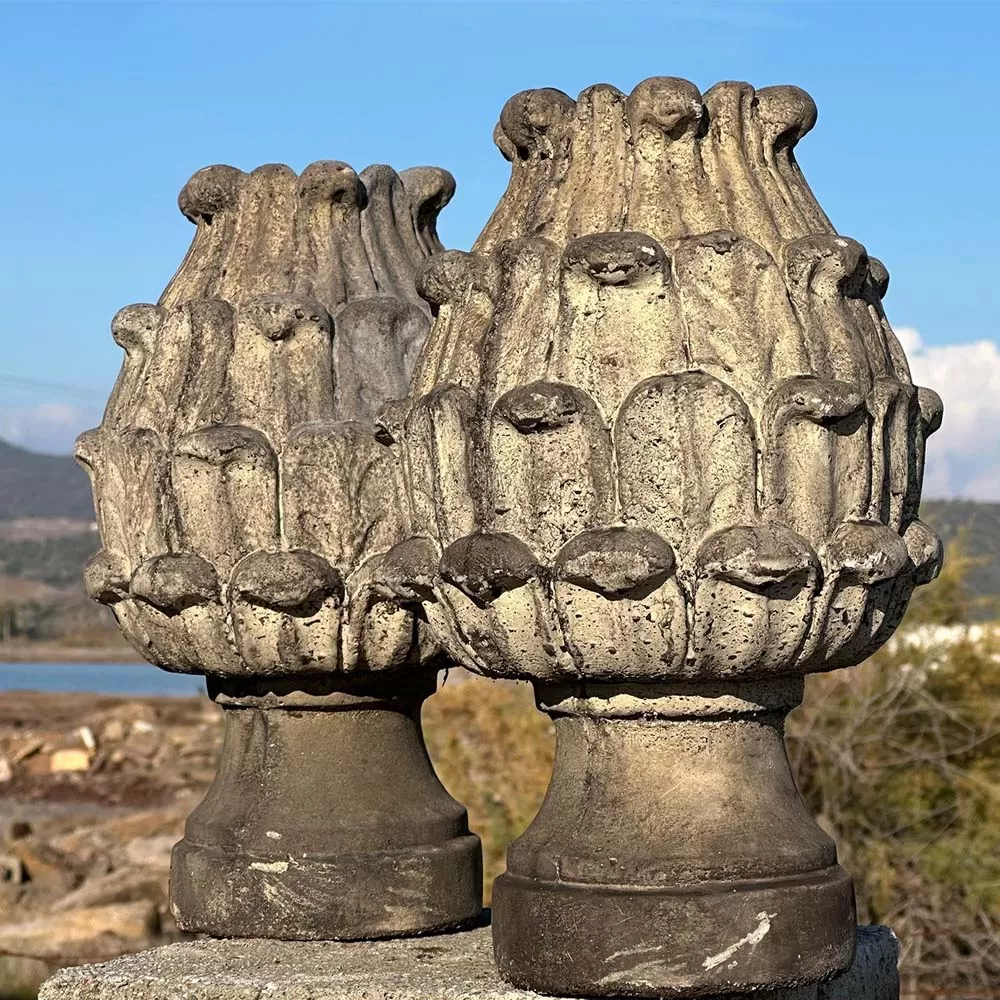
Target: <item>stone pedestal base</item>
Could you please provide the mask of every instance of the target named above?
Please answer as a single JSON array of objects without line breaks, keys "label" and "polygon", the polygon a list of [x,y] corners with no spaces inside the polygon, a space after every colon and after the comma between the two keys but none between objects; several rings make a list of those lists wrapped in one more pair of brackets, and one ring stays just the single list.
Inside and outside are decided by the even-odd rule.
[{"label": "stone pedestal base", "polygon": [[441,785],[426,752],[419,720],[420,704],[433,690],[434,676],[417,676],[407,688],[401,680],[388,692],[383,678],[355,680],[336,678],[209,681],[209,692],[224,711],[226,731],[217,774],[203,801],[187,819],[184,838],[174,849],[171,870],[171,910],[181,930],[215,936],[293,940],[364,940],[434,932],[476,923],[482,908],[482,866],[479,839],[468,830],[466,810]]},{"label": "stone pedestal base", "polygon": [[557,738],[551,785],[529,828],[508,846],[506,871],[493,886],[494,945],[498,969],[506,982],[545,995],[689,1000],[765,989],[801,990],[844,973],[852,965],[856,920],[852,881],[838,864],[835,844],[810,816],[794,783],[783,738],[783,719],[802,696],[802,678],[761,681],[637,685],[535,686],[540,706],[552,716]]},{"label": "stone pedestal base", "polygon": [[[198,941],[175,944],[102,964],[62,970],[44,984],[39,1000],[237,1000],[251,1000],[264,996],[271,1000],[531,1000],[537,1000],[537,995],[508,986],[498,977],[493,960],[489,927],[469,931],[418,938],[364,942],[283,942],[259,939]],[[898,1000],[897,941],[887,927],[859,927],[856,958],[850,971],[830,983],[804,990],[754,994],[761,1000]]]}]

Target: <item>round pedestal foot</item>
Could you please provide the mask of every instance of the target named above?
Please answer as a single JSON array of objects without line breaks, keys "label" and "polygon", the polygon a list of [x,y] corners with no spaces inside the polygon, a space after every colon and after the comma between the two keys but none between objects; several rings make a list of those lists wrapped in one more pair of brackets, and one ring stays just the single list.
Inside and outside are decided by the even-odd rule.
[{"label": "round pedestal foot", "polygon": [[184,930],[228,937],[256,937],[289,940],[340,940],[394,937],[445,930],[473,922],[481,912],[480,840],[471,834],[438,845],[333,857],[288,857],[283,860],[224,851],[182,840],[174,849],[171,869],[172,905]]},{"label": "round pedestal foot", "polygon": [[783,718],[801,696],[801,680],[627,687],[590,684],[584,691],[541,689],[538,700],[554,718],[557,746],[551,785],[533,823],[507,850],[507,873],[496,882],[493,895],[494,941],[500,973],[515,985],[541,993],[569,996],[716,997],[760,990],[808,988],[849,968],[854,951],[855,923],[852,881],[837,864],[835,844],[810,817],[793,782],[783,741]]},{"label": "round pedestal foot", "polygon": [[568,996],[627,996],[689,998],[811,985],[849,967],[854,955],[854,905],[851,879],[838,865],[813,877],[778,881],[723,883],[691,889],[656,890],[574,885],[503,875],[494,883],[493,938],[500,974],[514,985],[540,993]]},{"label": "round pedestal foot", "polygon": [[419,721],[420,704],[433,687],[432,676],[413,685],[410,692],[387,697],[344,680],[317,679],[309,690],[302,680],[210,683],[210,692],[224,710],[226,731],[217,774],[203,801],[188,818],[184,838],[174,849],[171,871],[171,909],[180,929],[223,937],[254,937],[291,940],[346,940],[423,934],[473,923],[482,911],[482,863],[479,839],[469,832],[466,811],[440,784],[426,752]]}]

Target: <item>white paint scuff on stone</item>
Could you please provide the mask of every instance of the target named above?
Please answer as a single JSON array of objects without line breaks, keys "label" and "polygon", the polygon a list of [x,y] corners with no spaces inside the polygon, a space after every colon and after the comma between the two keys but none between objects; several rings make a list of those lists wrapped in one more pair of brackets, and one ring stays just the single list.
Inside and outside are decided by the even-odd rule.
[{"label": "white paint scuff on stone", "polygon": [[713,956],[707,957],[702,964],[704,969],[710,970],[724,963],[734,956],[738,950],[748,945],[754,946],[761,942],[771,929],[770,919],[777,915],[764,912],[759,912],[756,917],[758,924],[756,928],[721,952]]},{"label": "white paint scuff on stone", "polygon": [[289,863],[288,861],[277,861],[273,862],[253,862],[249,867],[253,870],[270,873],[283,873],[287,871]]}]

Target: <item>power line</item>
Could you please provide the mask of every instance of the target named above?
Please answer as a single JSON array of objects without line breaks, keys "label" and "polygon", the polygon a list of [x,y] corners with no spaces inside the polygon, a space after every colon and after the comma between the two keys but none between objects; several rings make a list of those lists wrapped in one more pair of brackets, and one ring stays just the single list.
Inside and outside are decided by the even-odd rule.
[{"label": "power line", "polygon": [[66,395],[91,400],[102,398],[104,394],[97,390],[63,383],[32,379],[19,376],[0,374],[0,385],[4,384],[22,388],[34,388],[60,392]]}]

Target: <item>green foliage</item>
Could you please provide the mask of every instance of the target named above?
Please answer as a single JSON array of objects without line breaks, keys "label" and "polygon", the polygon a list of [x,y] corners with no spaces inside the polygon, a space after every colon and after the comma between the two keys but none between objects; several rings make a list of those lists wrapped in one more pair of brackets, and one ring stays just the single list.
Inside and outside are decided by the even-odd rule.
[{"label": "green foliage", "polygon": [[37,581],[57,587],[78,587],[87,561],[100,546],[100,538],[94,531],[40,540],[0,541],[0,576],[16,577]]},{"label": "green foliage", "polygon": [[810,678],[804,705],[789,720],[788,743],[799,786],[810,809],[836,838],[842,862],[855,878],[861,920],[891,925],[901,940],[904,996],[1000,996],[990,992],[1000,981],[1000,638],[990,627],[961,628],[968,609],[964,579],[971,561],[960,550],[953,553],[943,575],[916,600],[898,637],[856,669]]}]

